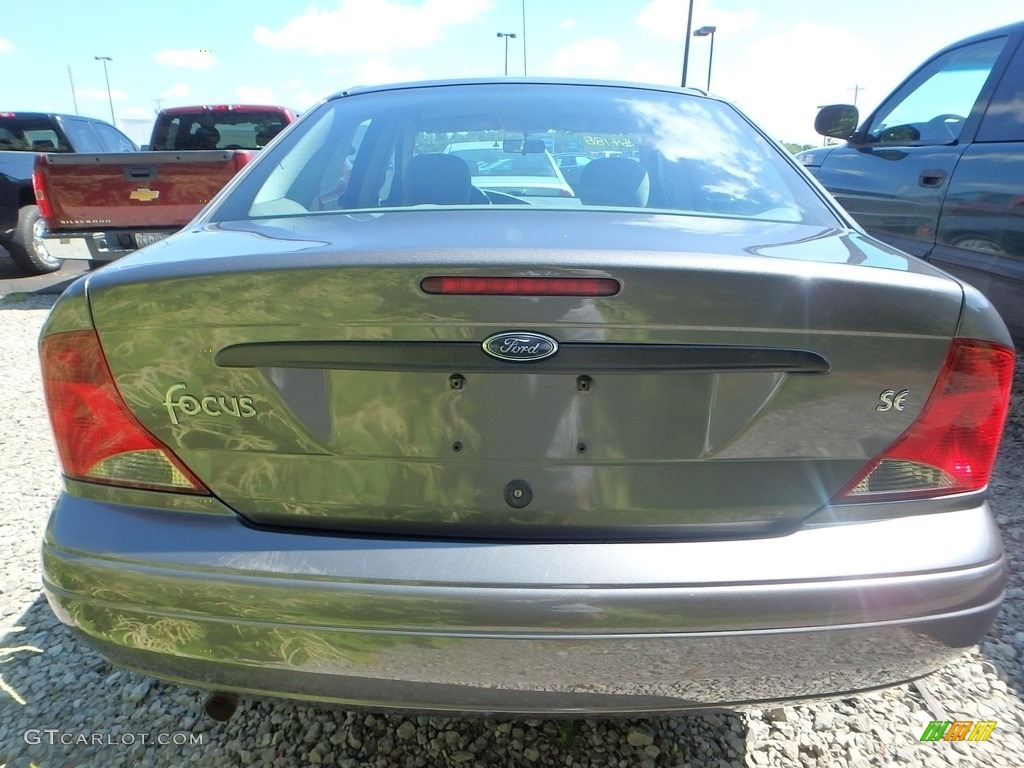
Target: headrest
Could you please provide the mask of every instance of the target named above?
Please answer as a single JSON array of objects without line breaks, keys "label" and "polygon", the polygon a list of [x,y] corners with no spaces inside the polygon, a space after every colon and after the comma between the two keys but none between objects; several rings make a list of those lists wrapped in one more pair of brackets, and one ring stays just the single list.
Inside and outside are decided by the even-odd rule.
[{"label": "headrest", "polygon": [[193,135],[192,140],[202,148],[209,149],[216,149],[221,139],[221,134],[215,127],[207,125],[200,125]]},{"label": "headrest", "polygon": [[583,205],[598,205],[636,207],[646,207],[650,190],[649,178],[644,168],[638,161],[625,157],[596,158],[582,168],[577,193]]},{"label": "headrest", "polygon": [[427,204],[455,205],[468,203],[473,189],[470,170],[466,162],[453,155],[436,153],[415,155],[407,165],[404,182],[404,191],[407,205]]}]

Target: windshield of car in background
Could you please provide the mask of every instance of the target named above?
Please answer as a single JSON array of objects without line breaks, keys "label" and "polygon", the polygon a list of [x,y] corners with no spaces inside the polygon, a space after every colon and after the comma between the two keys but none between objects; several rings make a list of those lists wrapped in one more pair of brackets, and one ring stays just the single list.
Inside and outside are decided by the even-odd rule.
[{"label": "windshield of car in background", "polygon": [[191,150],[238,149],[261,149],[287,125],[286,117],[279,111],[215,111],[202,110],[191,113],[162,114],[154,130],[155,139],[149,149],[174,151]]},{"label": "windshield of car in background", "polygon": [[0,151],[55,152],[69,152],[70,148],[64,137],[55,130],[54,121],[48,117],[19,117],[9,113],[0,115]]},{"label": "windshield of car in background", "polygon": [[[323,103],[265,155],[211,217],[218,220],[447,205],[480,207],[541,205],[547,208],[612,208],[837,225],[835,216],[789,160],[730,105],[700,96],[616,86],[521,83],[471,84],[414,87],[354,94]],[[552,156],[566,154],[588,157],[589,161],[558,169]]]}]

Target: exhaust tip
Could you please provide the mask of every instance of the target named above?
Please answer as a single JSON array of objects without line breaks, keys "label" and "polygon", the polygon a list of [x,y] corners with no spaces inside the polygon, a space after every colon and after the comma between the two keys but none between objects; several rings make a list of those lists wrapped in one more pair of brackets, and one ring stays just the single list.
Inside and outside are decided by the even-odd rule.
[{"label": "exhaust tip", "polygon": [[240,704],[240,698],[237,694],[225,692],[213,692],[206,697],[204,703],[204,708],[207,714],[214,720],[218,722],[225,722],[229,720]]}]

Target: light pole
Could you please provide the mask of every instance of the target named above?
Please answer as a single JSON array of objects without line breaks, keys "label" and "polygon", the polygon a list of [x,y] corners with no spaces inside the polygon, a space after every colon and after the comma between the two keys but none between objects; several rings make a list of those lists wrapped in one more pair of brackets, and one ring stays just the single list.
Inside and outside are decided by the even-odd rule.
[{"label": "light pole", "polygon": [[525,0],[521,0],[522,16],[522,29],[523,51],[523,76],[527,77],[527,55],[526,44],[527,40],[526,35],[526,23]]},{"label": "light pole", "polygon": [[75,112],[76,116],[79,114],[77,104],[77,98],[75,92],[74,83],[72,75],[72,71],[70,65],[68,65],[68,71],[69,79]]},{"label": "light pole", "polygon": [[95,56],[94,59],[102,62],[103,66],[107,91],[109,107],[110,107],[111,119],[112,124],[116,125],[116,120],[115,118],[111,92],[107,67],[107,62],[112,61],[112,57],[102,56]]},{"label": "light pole", "polygon": [[694,37],[701,37],[710,35],[710,42],[709,59],[707,81],[707,91],[710,92],[712,64],[713,60],[714,38],[717,26],[703,26],[692,33]]},{"label": "light pole", "polygon": [[497,38],[504,38],[505,48],[504,71],[506,77],[508,74],[508,42],[510,38],[514,39],[517,37],[516,33],[505,33],[497,32]]},{"label": "light pole", "polygon": [[693,11],[693,0],[689,0],[689,4],[686,30],[684,46],[684,58],[682,71],[681,86],[685,88],[687,83],[688,60],[689,54],[691,32]]}]

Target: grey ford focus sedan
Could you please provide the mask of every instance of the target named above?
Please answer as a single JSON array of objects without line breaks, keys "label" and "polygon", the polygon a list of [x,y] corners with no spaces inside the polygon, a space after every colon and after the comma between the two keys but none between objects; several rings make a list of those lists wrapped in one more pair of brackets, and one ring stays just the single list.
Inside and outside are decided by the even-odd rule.
[{"label": "grey ford focus sedan", "polygon": [[[530,713],[654,713],[847,694],[906,681],[936,669],[979,640],[1000,607],[1007,566],[985,494],[1006,414],[1014,356],[1004,325],[982,293],[866,235],[802,169],[733,106],[692,91],[653,87],[508,79],[399,85],[341,92],[308,112],[247,168],[182,232],[78,281],[57,302],[39,341],[44,385],[65,480],[42,544],[45,592],[58,617],[117,664],[206,689],[416,711]],[[494,188],[446,146],[485,141],[512,165],[528,155],[593,154],[570,180],[573,195],[526,199]]]}]

